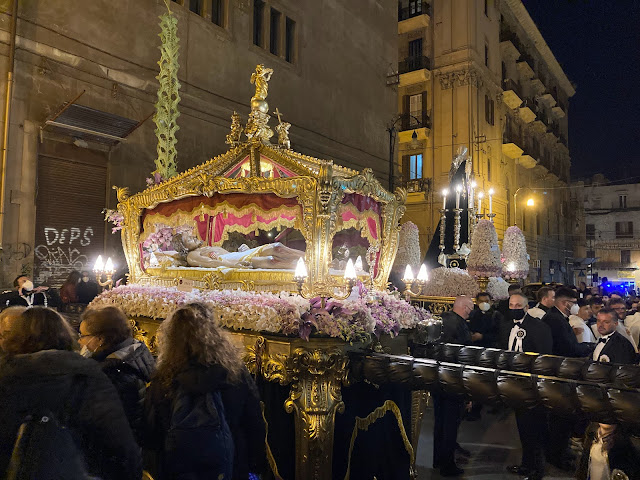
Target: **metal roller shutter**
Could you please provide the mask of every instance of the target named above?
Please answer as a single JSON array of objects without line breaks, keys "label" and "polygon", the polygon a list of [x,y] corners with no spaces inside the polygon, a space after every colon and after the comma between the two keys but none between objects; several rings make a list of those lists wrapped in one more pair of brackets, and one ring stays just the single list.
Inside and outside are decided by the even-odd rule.
[{"label": "metal roller shutter", "polygon": [[40,154],[38,161],[38,178],[34,270],[34,283],[55,286],[61,285],[72,270],[90,270],[97,255],[102,254],[104,247],[105,224],[102,212],[105,205],[105,191],[107,179],[107,161],[93,158],[81,160],[51,156]]}]

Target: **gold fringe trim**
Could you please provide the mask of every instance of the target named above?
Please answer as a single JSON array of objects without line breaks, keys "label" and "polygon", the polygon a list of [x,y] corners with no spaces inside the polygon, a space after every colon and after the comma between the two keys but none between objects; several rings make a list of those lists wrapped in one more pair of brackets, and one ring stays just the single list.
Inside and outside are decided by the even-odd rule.
[{"label": "gold fringe trim", "polygon": [[[368,210],[361,212],[352,204],[340,204],[337,211],[338,217],[338,224],[342,226],[342,229],[354,228],[360,232],[361,237],[367,239],[371,245],[379,243],[382,235],[380,228],[380,216],[374,212]],[[379,238],[374,238],[369,229],[367,219],[373,219],[376,226],[376,233]],[[342,214],[349,212],[357,218],[352,218],[346,221],[342,220]]]},{"label": "gold fringe trim", "polygon": [[382,406],[377,408],[365,418],[356,417],[354,428],[352,433],[348,455],[348,465],[344,480],[349,480],[350,476],[351,460],[356,438],[359,430],[363,430],[367,431],[369,427],[378,420],[382,418],[387,412],[391,412],[395,416],[406,451],[409,453],[411,465],[415,464],[415,455],[414,450],[407,436],[402,420],[402,416],[398,406],[392,400],[386,400]]},{"label": "gold fringe trim", "polygon": [[268,440],[268,424],[267,420],[265,416],[265,405],[263,401],[260,401],[261,410],[263,419],[265,424],[265,443],[267,459],[272,472],[276,480],[283,480],[279,474],[276,462],[269,445]]}]

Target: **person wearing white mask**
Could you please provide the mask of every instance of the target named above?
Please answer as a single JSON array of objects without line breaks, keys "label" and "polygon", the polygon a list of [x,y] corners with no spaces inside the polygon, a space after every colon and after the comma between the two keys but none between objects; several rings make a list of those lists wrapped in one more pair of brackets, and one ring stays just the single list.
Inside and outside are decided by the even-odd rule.
[{"label": "person wearing white mask", "polygon": [[500,322],[503,318],[501,314],[493,308],[491,295],[487,292],[481,292],[476,295],[476,307],[471,313],[467,321],[473,345],[485,347],[496,347]]},{"label": "person wearing white mask", "polygon": [[571,307],[570,312],[569,321],[579,343],[596,343],[596,338],[586,322],[592,317],[592,312],[589,304],[586,300],[581,298]]},{"label": "person wearing white mask", "polygon": [[51,306],[46,292],[49,288],[44,286],[35,287],[33,283],[29,277],[25,275],[20,275],[14,279],[14,290],[3,295],[0,301],[0,308],[5,308],[9,306],[21,306],[29,308],[35,305],[44,306]]}]

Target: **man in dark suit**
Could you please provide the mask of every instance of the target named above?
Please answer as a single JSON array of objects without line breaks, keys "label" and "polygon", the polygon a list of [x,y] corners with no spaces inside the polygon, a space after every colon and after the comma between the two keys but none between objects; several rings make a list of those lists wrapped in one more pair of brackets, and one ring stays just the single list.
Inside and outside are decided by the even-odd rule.
[{"label": "man in dark suit", "polygon": [[561,287],[556,291],[555,298],[555,304],[541,320],[548,325],[551,330],[553,341],[553,348],[552,353],[556,355],[570,357],[584,357],[589,356],[592,350],[592,345],[587,343],[579,343],[575,334],[569,322],[569,318],[571,307],[577,303],[577,293],[573,290],[565,287]]},{"label": "man in dark suit", "polygon": [[[526,352],[533,352],[541,354],[550,354],[552,349],[552,339],[549,327],[540,320],[527,314],[528,300],[523,294],[518,293],[510,296],[509,301],[509,315],[511,329],[503,328],[501,332],[502,346],[511,351]],[[530,480],[541,480],[544,475],[545,460],[544,455],[544,445],[547,431],[545,407],[539,406],[532,409],[515,411],[516,419],[522,450],[522,458],[521,465],[510,466],[506,469],[512,473],[526,476]]]},{"label": "man in dark suit", "polygon": [[[508,298],[499,301],[496,309],[505,319],[508,315],[509,311],[509,299]],[[510,284],[508,287],[508,293],[509,297],[516,293],[522,293],[520,285],[516,284]]]},{"label": "man in dark suit", "polygon": [[471,335],[472,344],[476,346],[489,347],[495,347],[497,343],[498,331],[503,316],[491,306],[491,295],[487,292],[481,292],[476,295],[476,303],[477,307],[471,313],[467,322]]},{"label": "man in dark suit", "polygon": [[[552,354],[569,357],[586,357],[591,355],[594,345],[590,343],[579,343],[568,319],[571,308],[577,301],[577,294],[574,290],[564,287],[559,287],[555,295],[555,306],[541,319],[551,330],[553,341]],[[562,416],[550,413],[549,418],[550,425],[554,425],[549,432],[549,436],[547,444],[547,458],[548,462],[559,468],[569,471],[574,468],[571,462],[572,455],[569,449],[569,440],[576,428],[576,418],[564,415]]]},{"label": "man in dark suit", "polygon": [[593,352],[592,357],[594,361],[628,364],[637,363],[636,358],[636,354],[632,344],[617,331],[618,323],[618,316],[615,310],[609,307],[601,309],[597,316],[597,326],[598,332],[601,336]]},{"label": "man in dark suit", "polygon": [[[465,471],[456,465],[454,456],[457,445],[457,434],[463,408],[464,399],[459,397],[439,392],[433,392],[432,396],[434,404],[434,439],[433,466],[440,469],[440,475],[445,477],[461,475]],[[452,310],[441,314],[443,335],[440,340],[444,343],[471,345],[471,336],[466,321],[474,307],[472,297],[461,296],[456,298]]]}]

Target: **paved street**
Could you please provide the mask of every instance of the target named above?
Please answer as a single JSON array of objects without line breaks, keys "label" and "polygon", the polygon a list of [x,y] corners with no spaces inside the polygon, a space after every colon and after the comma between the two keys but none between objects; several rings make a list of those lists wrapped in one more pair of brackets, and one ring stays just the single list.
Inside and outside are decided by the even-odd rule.
[{"label": "paved street", "polygon": [[[506,473],[505,469],[507,465],[517,464],[520,460],[520,448],[514,414],[489,415],[484,408],[481,421],[471,422],[464,421],[461,425],[458,438],[461,445],[472,452],[472,456],[467,460],[459,456],[458,466],[465,469],[465,474],[459,478],[471,480],[517,480],[521,477]],[[432,469],[433,439],[432,435],[433,423],[433,411],[430,407],[424,416],[417,456],[418,476],[419,480],[434,480],[444,478],[440,476],[437,470]],[[549,466],[545,479],[552,480],[569,480],[575,477],[553,467]]]}]

